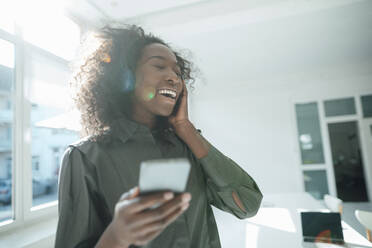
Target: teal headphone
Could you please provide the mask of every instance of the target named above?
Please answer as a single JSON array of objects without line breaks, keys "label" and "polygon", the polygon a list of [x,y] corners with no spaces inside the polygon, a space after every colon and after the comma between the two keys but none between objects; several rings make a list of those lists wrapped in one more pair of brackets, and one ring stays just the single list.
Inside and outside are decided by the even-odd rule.
[{"label": "teal headphone", "polygon": [[134,90],[135,80],[135,76],[132,70],[129,68],[127,63],[126,62],[125,58],[123,58],[122,65],[123,69],[124,67],[124,72],[122,78],[122,91],[125,91],[123,92],[128,93]]}]

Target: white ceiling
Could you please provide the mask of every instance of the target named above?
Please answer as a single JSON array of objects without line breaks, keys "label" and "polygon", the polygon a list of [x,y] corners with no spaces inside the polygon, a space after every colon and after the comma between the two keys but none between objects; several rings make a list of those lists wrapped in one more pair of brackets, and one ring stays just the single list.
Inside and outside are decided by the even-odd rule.
[{"label": "white ceiling", "polygon": [[98,9],[103,14],[111,19],[118,21],[123,20],[134,17],[151,13],[177,8],[183,7],[188,5],[202,2],[207,0],[155,0],[135,0],[137,1],[129,0],[85,0],[90,4]]},{"label": "white ceiling", "polygon": [[[190,17],[193,20],[208,16],[221,15],[238,10],[261,6],[275,2],[285,2],[289,0],[249,0],[251,1],[242,0],[155,0],[108,0],[62,0],[69,14],[84,22],[97,26],[102,26],[106,23],[111,22],[136,22],[145,18],[155,19],[162,15],[165,19],[161,25],[164,25],[187,22]],[[171,19],[166,18],[169,13],[177,15]],[[290,0],[291,1],[307,1],[305,0]]]},{"label": "white ceiling", "polygon": [[[180,7],[171,7],[166,10],[148,12],[132,18],[126,19],[126,22],[141,24],[148,31],[158,34],[176,47],[189,49],[194,55],[194,59],[209,82],[254,82],[260,78],[273,78],[285,75],[307,73],[307,75],[323,73],[344,73],[338,68],[345,68],[356,73],[364,73],[372,63],[372,0],[253,0],[249,1],[237,0],[207,0]],[[99,25],[111,20],[119,21],[123,17],[117,16],[119,12],[105,12],[106,18],[96,11],[96,16],[91,12],[88,21]],[[75,3],[74,14],[84,21],[88,9],[82,9]],[[97,3],[103,4],[103,0],[88,0]],[[91,7],[91,3],[85,3]],[[368,66],[358,66],[360,64]]]},{"label": "white ceiling", "polygon": [[327,75],[334,68],[340,75],[344,72],[336,70],[341,67],[351,68],[351,73],[360,73],[367,68],[359,68],[354,65],[369,63],[369,72],[372,72],[372,1],[366,0],[350,5],[339,6],[332,8],[295,15],[271,19],[238,25],[231,25],[220,28],[213,27],[208,29],[206,25],[203,33],[195,30],[188,30],[184,32],[164,32],[164,36],[174,44],[191,50],[209,82],[254,82],[258,79],[267,78],[277,78],[288,75],[301,74],[307,77],[321,73]]}]

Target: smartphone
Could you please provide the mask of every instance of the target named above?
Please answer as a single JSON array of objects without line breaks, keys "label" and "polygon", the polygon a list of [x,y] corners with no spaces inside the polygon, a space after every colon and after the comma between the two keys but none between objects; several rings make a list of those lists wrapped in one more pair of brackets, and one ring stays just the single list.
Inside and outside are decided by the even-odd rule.
[{"label": "smartphone", "polygon": [[171,159],[157,159],[153,160],[143,161],[140,166],[139,185],[140,194],[142,195],[155,192],[164,191],[171,191],[175,193],[181,193],[185,191],[191,167],[189,160],[185,158],[173,158]]},{"label": "smartphone", "polygon": [[[180,107],[181,102],[183,95],[183,91],[181,91],[176,103],[174,107],[171,115],[176,115]],[[181,83],[184,84],[184,82]],[[183,85],[182,86],[183,88]]]}]

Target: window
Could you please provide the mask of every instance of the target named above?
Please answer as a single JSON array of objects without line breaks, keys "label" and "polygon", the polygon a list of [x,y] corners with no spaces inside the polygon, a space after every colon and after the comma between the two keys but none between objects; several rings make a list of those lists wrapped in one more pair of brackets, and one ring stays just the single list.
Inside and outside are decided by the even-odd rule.
[{"label": "window", "polygon": [[2,3],[0,10],[0,31],[4,31],[13,34],[14,32],[15,25],[14,10],[16,6],[15,6],[14,2],[17,2],[15,1],[7,1],[6,3]]},{"label": "window", "polygon": [[23,7],[33,9],[33,11],[25,11],[19,20],[23,33],[23,38],[30,43],[62,58],[67,60],[71,60],[74,57],[76,49],[80,39],[80,29],[74,22],[64,15],[62,6],[58,6],[58,1],[37,0],[35,1],[23,1]]},{"label": "window", "polygon": [[365,96],[361,96],[362,107],[363,113],[363,117],[366,118],[372,117],[372,95],[363,95]]},{"label": "window", "polygon": [[304,104],[296,104],[296,113],[298,132],[298,136],[301,153],[302,164],[324,164],[323,146],[320,128],[318,109],[317,103],[306,103]]},{"label": "window", "polygon": [[12,197],[12,161],[13,153],[12,144],[13,142],[11,134],[13,130],[13,111],[8,106],[10,101],[11,102],[13,98],[14,51],[14,45],[4,40],[0,39],[0,116],[0,205],[0,221],[8,220],[13,218]]},{"label": "window", "polygon": [[8,126],[6,130],[7,130],[6,138],[5,139],[9,141],[12,139],[12,130],[11,126]]},{"label": "window", "polygon": [[[78,136],[77,132],[62,126],[68,118],[69,107],[73,106],[69,96],[68,84],[70,73],[66,63],[62,63],[42,54],[26,49],[26,55],[29,59],[25,63],[25,78],[28,83],[27,88],[29,89],[28,98],[32,106],[30,115],[31,135],[31,150],[32,156],[38,158],[38,170],[32,170],[32,174],[33,182],[32,187],[33,193],[32,207],[57,200],[57,191],[58,173],[55,172],[59,167],[59,159],[67,145],[77,140]],[[66,120],[62,120],[65,115]],[[63,118],[58,120],[55,118]]]},{"label": "window", "polygon": [[324,195],[329,193],[327,179],[325,170],[312,170],[310,171],[304,171],[303,173],[305,184],[305,191],[311,194],[314,198],[319,199],[323,199]]},{"label": "window", "polygon": [[[298,131],[297,135],[301,154],[300,167],[303,177],[305,191],[311,194],[318,199],[322,199],[325,194],[331,194],[336,196],[345,201],[368,201],[368,192],[366,183],[369,180],[364,172],[363,155],[364,148],[363,143],[359,138],[359,128],[365,124],[366,130],[370,128],[367,120],[362,119],[372,117],[372,95],[361,95],[361,108],[357,108],[355,100],[359,99],[354,96],[328,100],[319,99],[316,101],[305,103],[295,104],[295,110]],[[327,142],[323,145],[322,138],[322,134],[325,135]],[[329,156],[324,156],[324,151]],[[323,150],[325,144],[327,149]]]},{"label": "window", "polygon": [[8,99],[7,103],[6,107],[7,105],[6,109],[10,110],[12,107],[11,101],[9,100]]},{"label": "window", "polygon": [[326,117],[330,117],[346,115],[352,115],[356,114],[355,102],[353,97],[351,98],[345,98],[341,99],[331,100],[324,101],[324,103],[325,113]]},{"label": "window", "polygon": [[40,157],[38,156],[32,156],[32,171],[38,172],[40,168],[39,163],[40,165]]},{"label": "window", "polygon": [[[71,111],[69,102],[68,83],[70,72],[67,60],[72,58],[79,42],[80,34],[78,26],[58,12],[47,9],[56,3],[52,1],[37,0],[30,2],[24,1],[24,8],[15,8],[16,12],[12,12],[10,8],[11,2],[0,8],[0,231],[19,225],[43,215],[57,213],[56,201],[57,197],[57,183],[60,159],[68,144],[78,139],[77,130],[55,124],[63,123],[63,119],[55,120],[66,115],[65,120],[70,118],[67,114]],[[12,32],[16,23],[17,31]],[[16,19],[21,16],[24,20]]]}]

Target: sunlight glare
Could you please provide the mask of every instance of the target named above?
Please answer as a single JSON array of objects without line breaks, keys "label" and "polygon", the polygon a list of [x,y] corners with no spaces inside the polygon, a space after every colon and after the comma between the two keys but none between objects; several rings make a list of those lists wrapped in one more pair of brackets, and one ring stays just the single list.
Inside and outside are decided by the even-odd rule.
[{"label": "sunlight glare", "polygon": [[2,5],[0,9],[0,29],[10,33],[14,33],[14,5],[12,1],[7,1],[6,3],[2,3]]},{"label": "sunlight glare", "polygon": [[150,92],[148,95],[148,99],[150,100],[154,97],[154,93]]},{"label": "sunlight glare", "polygon": [[258,241],[259,229],[260,227],[250,224],[247,224],[246,227],[246,248],[255,248],[251,246],[253,245],[251,244],[255,244],[255,247],[259,246],[258,245]]},{"label": "sunlight glare", "polygon": [[10,68],[14,68],[14,48],[13,44],[3,40],[0,40],[0,55],[1,53],[0,60],[0,65],[2,65]]},{"label": "sunlight glare", "polygon": [[276,229],[288,232],[295,233],[296,231],[296,227],[294,223],[289,210],[285,208],[261,208],[256,216],[253,217],[249,219],[249,222],[263,226],[265,226]]},{"label": "sunlight glare", "polygon": [[80,32],[79,27],[64,14],[64,8],[63,1],[33,0],[35,1],[17,0],[16,17],[16,21],[23,31],[23,36],[25,40],[56,55],[70,61],[75,56],[75,52],[80,40]]},{"label": "sunlight glare", "polygon": [[78,132],[81,131],[82,127],[81,125],[80,112],[76,109],[74,109],[70,111],[59,115],[56,115],[50,118],[46,119],[44,119],[35,123],[35,126],[40,127],[48,128],[61,129],[65,129]]},{"label": "sunlight glare", "polygon": [[143,92],[144,92],[142,98],[143,96],[143,100],[145,101],[149,101],[153,99],[155,95],[156,91],[154,87],[153,86],[149,86],[145,88]]},{"label": "sunlight glare", "polygon": [[69,96],[69,89],[63,85],[53,84],[35,79],[34,79],[33,83],[33,87],[31,87],[31,94],[30,101],[39,105],[45,105],[43,106],[53,107],[58,109],[65,110],[72,106],[72,101]]}]

